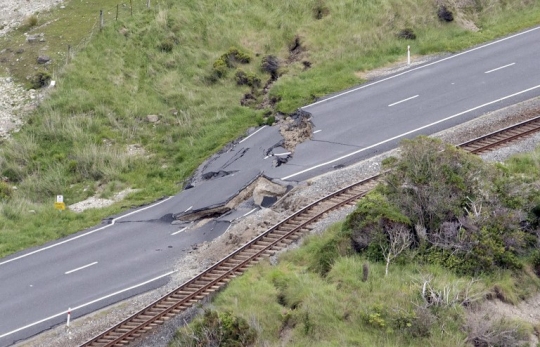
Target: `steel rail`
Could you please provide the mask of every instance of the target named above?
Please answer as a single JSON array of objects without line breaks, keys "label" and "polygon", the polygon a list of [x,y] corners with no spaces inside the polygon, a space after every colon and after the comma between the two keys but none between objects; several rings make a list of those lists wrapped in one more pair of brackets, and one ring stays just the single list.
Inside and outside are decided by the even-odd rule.
[{"label": "steel rail", "polygon": [[[246,268],[255,263],[263,257],[271,255],[299,238],[308,225],[319,219],[325,214],[346,205],[354,203],[370,190],[360,188],[375,182],[380,175],[375,175],[330,194],[308,205],[272,227],[210,267],[175,290],[159,299],[142,310],[85,343],[80,347],[95,346],[108,347],[124,345],[128,343],[153,327],[158,325],[216,291],[231,279],[244,272]],[[314,210],[326,202],[331,202],[331,206],[324,207],[319,211]],[[302,218],[299,224],[295,224],[291,230],[282,230]],[[200,287],[188,294],[183,294],[195,286]],[[342,197],[346,198],[336,202],[330,200]],[[172,305],[166,301],[175,301]],[[278,238],[270,238],[275,234]],[[238,260],[239,257],[247,258]],[[183,295],[181,299],[176,298]],[[197,283],[201,281],[205,283]]]},{"label": "steel rail", "polygon": [[[380,174],[352,184],[328,195],[306,206],[273,226],[179,287],[118,324],[88,341],[80,347],[104,347],[123,346],[172,317],[188,308],[221,288],[233,278],[244,272],[248,267],[254,264],[264,257],[269,256],[282,249],[301,236],[305,231],[309,229],[309,225],[320,219],[324,214],[350,204],[355,203],[370,190],[368,186],[375,183],[381,176]],[[495,149],[515,140],[522,138],[540,130],[540,117],[536,117],[463,143],[456,146],[475,154]],[[330,207],[323,205],[327,202],[331,203]],[[286,229],[292,225],[292,229]],[[320,207],[320,211],[315,210]]]},{"label": "steel rail", "polygon": [[540,116],[539,116],[502,129],[477,138],[470,140],[457,146],[474,154],[479,154],[485,152],[501,147],[522,138],[537,132],[540,131]]}]

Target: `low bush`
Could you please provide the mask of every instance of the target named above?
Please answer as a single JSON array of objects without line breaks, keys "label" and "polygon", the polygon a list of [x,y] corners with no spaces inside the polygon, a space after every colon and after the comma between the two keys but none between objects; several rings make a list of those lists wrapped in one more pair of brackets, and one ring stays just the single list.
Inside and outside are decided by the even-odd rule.
[{"label": "low bush", "polygon": [[43,71],[39,71],[30,79],[31,88],[36,89],[42,88],[48,86],[52,78],[52,76],[49,72],[42,70]]},{"label": "low bush", "polygon": [[531,263],[533,267],[533,270],[538,277],[540,278],[540,250],[537,250],[532,254],[531,259]]},{"label": "low bush", "polygon": [[453,13],[449,10],[448,10],[446,6],[442,5],[438,8],[437,15],[439,19],[440,20],[446,22],[451,22],[454,20]]},{"label": "low bush", "polygon": [[246,53],[241,51],[234,47],[231,47],[228,51],[219,57],[213,64],[213,70],[214,74],[219,78],[223,77],[227,74],[227,69],[235,67],[238,63],[243,64],[247,64],[251,62],[251,57]]},{"label": "low bush", "polygon": [[0,201],[4,201],[8,200],[12,197],[13,193],[13,189],[11,186],[4,182],[0,181]]},{"label": "low bush", "polygon": [[527,328],[524,323],[506,319],[493,319],[491,316],[471,315],[468,321],[467,328],[469,331],[468,341],[472,343],[474,346],[483,347],[493,346],[502,347],[517,347],[522,346],[524,347],[529,345],[529,333]]},{"label": "low bush", "polygon": [[30,27],[28,28],[34,27],[38,24],[39,20],[37,15],[33,14],[25,18],[24,23],[25,26]]},{"label": "low bush", "polygon": [[238,86],[239,85],[245,85],[249,86],[253,88],[257,88],[260,87],[261,81],[257,76],[251,73],[247,73],[244,71],[240,69],[238,69],[235,74],[235,80]]},{"label": "low bush", "polygon": [[408,28],[404,28],[398,32],[397,37],[401,39],[414,40],[416,39],[416,35],[413,30],[414,29]]},{"label": "low bush", "polygon": [[250,326],[245,319],[234,315],[230,312],[218,312],[210,310],[205,310],[204,315],[190,326],[184,328],[178,331],[175,336],[174,341],[182,346],[198,347],[207,346],[241,347],[250,345],[256,340],[257,334],[255,330]]},{"label": "low bush", "polygon": [[[520,182],[515,180],[509,175],[471,155],[439,141],[425,137],[419,137],[413,140],[403,140],[401,157],[385,161],[384,168],[389,169],[381,185],[359,202],[356,210],[347,217],[345,227],[350,236],[354,249],[373,261],[386,260],[387,264],[401,253],[410,255],[429,264],[440,264],[461,274],[477,275],[484,272],[492,272],[499,268],[510,269],[522,269],[522,263],[519,257],[526,254],[538,244],[538,235],[530,227],[524,229],[525,212],[518,208],[527,208],[520,197]],[[534,211],[528,223],[534,226]],[[408,241],[403,244],[397,245],[402,241]]]},{"label": "low bush", "polygon": [[262,58],[261,69],[265,72],[269,73],[274,81],[278,76],[279,65],[279,61],[277,57],[272,55],[268,55]]}]

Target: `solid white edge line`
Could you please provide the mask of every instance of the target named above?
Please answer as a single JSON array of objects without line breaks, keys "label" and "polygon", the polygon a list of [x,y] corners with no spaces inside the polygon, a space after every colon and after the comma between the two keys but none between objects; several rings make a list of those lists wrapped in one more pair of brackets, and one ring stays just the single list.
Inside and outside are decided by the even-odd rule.
[{"label": "solid white edge line", "polygon": [[540,84],[536,86],[532,87],[524,90],[478,106],[470,109],[445,118],[418,128],[399,135],[395,136],[391,138],[369,146],[343,156],[321,164],[312,167],[301,171],[291,175],[281,178],[281,180],[285,180],[303,173],[307,172],[325,165],[327,165],[343,159],[362,152],[385,143],[392,141],[399,138],[424,129],[437,124],[473,111],[495,103],[504,100],[527,92],[532,90],[540,88]]},{"label": "solid white edge line", "polygon": [[183,228],[171,234],[171,236],[175,235],[184,231],[188,228],[186,227]]},{"label": "solid white edge line", "polygon": [[257,208],[253,208],[252,210],[243,215],[243,217],[244,217],[252,213],[256,210],[257,210]]},{"label": "solid white edge line", "polygon": [[238,142],[241,143],[245,141],[250,138],[250,137],[254,135],[260,131],[264,128],[267,127],[265,126],[267,125],[263,126],[259,129],[251,134],[242,140]]},{"label": "solid white edge line", "polygon": [[513,63],[502,66],[485,72],[485,74],[486,74],[499,70],[515,65],[515,62],[513,62]]},{"label": "solid white edge line", "polygon": [[388,105],[388,107],[392,107],[393,106],[407,101],[415,98],[419,96],[420,95],[416,95],[411,97],[410,97],[399,101]]},{"label": "solid white edge line", "polygon": [[163,203],[174,197],[172,196],[158,202],[154,204],[129,213],[127,214],[113,219],[111,223],[105,226],[99,228],[77,236],[54,244],[46,247],[41,248],[31,252],[11,259],[3,262],[0,262],[0,266],[11,262],[43,251],[75,240],[80,238],[94,233],[101,230],[105,229],[114,225],[116,221],[136,213],[140,212],[158,205]]},{"label": "solid white edge line", "polygon": [[65,272],[66,275],[83,269],[94,265],[98,263],[97,261],[95,262],[94,262],[90,264],[88,264],[84,266],[82,266],[78,268]]},{"label": "solid white edge line", "polygon": [[[177,271],[172,271],[154,278],[142,283],[133,286],[116,292],[102,297],[81,305],[76,307],[71,308],[71,312],[77,309],[81,309],[82,308],[111,297],[147,284],[149,283],[170,275]],[[36,322],[27,325],[6,333],[0,335],[0,338],[2,338],[23,330],[57,317],[67,314],[69,310],[66,310],[56,314],[48,317]]]},{"label": "solid white edge line", "polygon": [[460,56],[504,41],[526,34],[534,31],[540,29],[540,26],[534,28],[506,37],[489,43],[481,46],[479,46],[463,52],[454,54],[450,56],[434,62],[404,71],[404,72],[370,83],[362,85],[358,87],[344,92],[318,101],[300,108],[302,109],[310,107],[333,99],[356,91],[389,80],[417,70],[443,62],[447,60],[455,58]]},{"label": "solid white edge line", "polygon": [[191,210],[193,206],[190,206],[189,208],[184,211],[185,212],[187,212]]}]

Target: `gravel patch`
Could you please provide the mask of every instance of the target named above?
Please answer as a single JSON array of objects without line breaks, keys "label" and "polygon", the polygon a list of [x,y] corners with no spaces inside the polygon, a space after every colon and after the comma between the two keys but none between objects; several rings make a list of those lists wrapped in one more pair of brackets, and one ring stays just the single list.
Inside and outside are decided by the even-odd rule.
[{"label": "gravel patch", "polygon": [[[16,131],[22,126],[23,122],[22,120],[25,114],[35,109],[39,101],[43,98],[43,94],[32,89],[27,91],[23,86],[13,82],[12,78],[3,76],[0,80],[0,139],[9,137],[9,133]],[[28,16],[36,13],[45,11],[55,6],[63,4],[61,0],[0,0],[0,39],[8,32],[20,26]],[[5,74],[5,71],[0,70],[0,75]]]},{"label": "gravel patch", "polygon": [[43,12],[55,6],[60,5],[64,2],[60,0],[0,0],[0,37],[5,35],[8,32],[20,26],[28,16],[35,14],[39,12]]},{"label": "gravel patch", "polygon": [[25,90],[22,86],[15,83],[10,77],[4,78],[0,77],[0,139],[9,137],[9,133],[18,131],[23,124],[22,120],[23,114],[27,113],[35,108],[35,103],[38,99],[38,93],[34,90]]}]

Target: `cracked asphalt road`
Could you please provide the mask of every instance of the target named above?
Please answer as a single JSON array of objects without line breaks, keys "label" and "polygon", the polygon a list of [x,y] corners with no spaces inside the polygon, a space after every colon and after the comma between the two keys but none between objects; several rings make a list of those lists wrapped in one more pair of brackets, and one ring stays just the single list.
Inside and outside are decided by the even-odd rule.
[{"label": "cracked asphalt road", "polygon": [[435,132],[469,120],[491,111],[540,95],[540,71],[538,57],[540,53],[540,27],[401,72],[324,99],[302,109],[311,113],[312,139],[297,145],[292,155],[283,146],[283,139],[277,127],[261,127],[207,162],[199,171],[189,188],[174,196],[145,207],[113,217],[104,224],[39,248],[25,251],[0,260],[0,298],[0,346],[6,346],[64,321],[70,306],[73,318],[140,292],[157,287],[166,282],[174,263],[195,244],[215,238],[226,231],[231,220],[243,217],[253,206],[246,204],[236,211],[203,224],[171,220],[187,214],[224,205],[262,174],[284,184],[305,180],[395,147],[401,139]]}]

